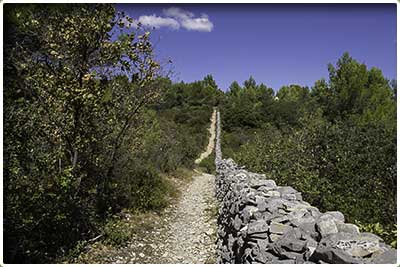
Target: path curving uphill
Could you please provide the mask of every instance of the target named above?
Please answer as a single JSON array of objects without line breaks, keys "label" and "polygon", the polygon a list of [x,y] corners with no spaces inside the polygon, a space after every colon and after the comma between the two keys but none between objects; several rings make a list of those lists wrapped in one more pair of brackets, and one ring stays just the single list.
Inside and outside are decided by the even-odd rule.
[{"label": "path curving uphill", "polygon": [[215,107],[214,109],[211,118],[211,124],[209,129],[210,135],[209,142],[207,147],[205,151],[201,154],[199,158],[195,160],[195,163],[198,164],[204,159],[208,157],[213,151],[215,146],[216,132],[216,120],[217,112]]},{"label": "path curving uphill", "polygon": [[[193,176],[193,180],[183,192],[175,211],[172,214],[173,218],[165,231],[165,235],[163,249],[155,259],[154,263],[186,263],[190,264],[209,263],[216,263],[215,247],[216,233],[216,215],[215,213],[217,205],[215,198],[215,176],[195,170],[198,174]],[[216,113],[215,108],[211,117],[210,136],[208,145],[206,149],[194,163],[198,164],[213,152],[215,145]]]},{"label": "path curving uphill", "polygon": [[[176,182],[177,189],[181,192],[179,199],[175,201],[160,214],[147,214],[133,223],[139,226],[138,231],[125,247],[118,248],[100,245],[94,249],[89,249],[88,253],[78,259],[77,263],[121,263],[130,264],[134,263],[141,264],[178,264],[182,263],[195,264],[215,264],[217,259],[216,251],[217,227],[217,201],[215,197],[215,176],[195,170],[190,182]],[[205,152],[201,154],[195,163],[199,163],[213,152],[215,145],[216,112],[215,108],[211,118],[209,142]],[[130,221],[130,216],[124,219]]]},{"label": "path curving uphill", "polygon": [[[178,202],[168,208],[157,224],[157,228],[145,232],[130,242],[129,246],[119,253],[112,262],[117,263],[148,263],[165,264],[184,263],[193,264],[216,263],[216,231],[217,227],[216,218],[217,203],[215,197],[215,176],[210,174],[204,173],[194,170],[196,173],[189,184],[183,186],[179,189],[182,193]],[[216,111],[215,108],[211,117],[210,136],[208,145],[206,149],[195,162],[197,164],[207,157],[213,152],[215,145]]]}]

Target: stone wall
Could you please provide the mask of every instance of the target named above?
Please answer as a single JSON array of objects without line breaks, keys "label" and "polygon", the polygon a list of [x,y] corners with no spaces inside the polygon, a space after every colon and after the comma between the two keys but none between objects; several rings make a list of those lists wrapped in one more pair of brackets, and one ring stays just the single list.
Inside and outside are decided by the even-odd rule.
[{"label": "stone wall", "polygon": [[217,252],[218,256],[217,263],[334,263],[338,264],[351,263],[396,263],[396,250],[383,243],[382,239],[372,233],[360,233],[357,225],[346,223],[342,213],[337,211],[321,213],[317,208],[302,200],[301,193],[288,186],[277,186],[275,182],[264,175],[250,172],[239,166],[231,159],[222,159],[220,139],[220,115],[218,111],[217,116],[217,128],[215,153],[216,174],[216,194],[219,204]]}]

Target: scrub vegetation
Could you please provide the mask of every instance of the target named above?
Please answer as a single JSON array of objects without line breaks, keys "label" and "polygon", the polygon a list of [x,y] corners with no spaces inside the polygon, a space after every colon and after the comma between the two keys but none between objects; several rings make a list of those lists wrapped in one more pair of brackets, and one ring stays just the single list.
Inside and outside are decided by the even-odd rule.
[{"label": "scrub vegetation", "polygon": [[[128,28],[124,22],[133,20],[109,4],[5,4],[4,9],[4,158],[4,263],[48,263],[75,252],[81,243],[106,233],[109,244],[119,245],[130,238],[130,233],[114,232],[122,225],[115,216],[125,209],[137,214],[149,211],[161,211],[176,194],[176,187],[165,178],[195,167],[194,162],[208,144],[208,129],[213,108],[218,107],[221,112],[223,128],[223,157],[230,157],[254,171],[264,173],[279,184],[291,185],[303,193],[307,201],[323,210],[341,210],[350,221],[381,235],[386,241],[395,242],[396,212],[396,82],[386,80],[380,70],[358,62],[345,53],[335,65],[329,65],[329,80],[318,80],[312,88],[295,85],[285,86],[276,91],[250,77],[242,86],[234,81],[227,92],[220,90],[210,74],[200,81],[174,83],[164,74],[155,56],[149,32],[144,27]],[[213,154],[196,166],[209,173],[215,172],[214,158]]]}]

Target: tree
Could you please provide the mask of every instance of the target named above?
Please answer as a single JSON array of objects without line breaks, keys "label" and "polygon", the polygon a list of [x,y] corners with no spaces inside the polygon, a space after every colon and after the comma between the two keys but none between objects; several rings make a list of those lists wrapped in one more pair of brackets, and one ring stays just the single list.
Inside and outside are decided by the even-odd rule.
[{"label": "tree", "polygon": [[383,121],[389,125],[395,118],[395,102],[393,97],[394,91],[389,82],[383,75],[379,69],[375,68],[368,70],[365,64],[361,64],[351,57],[347,52],[336,62],[336,67],[332,64],[328,65],[329,75],[329,83],[321,82],[315,85],[312,93],[316,101],[324,106],[325,114],[330,120],[350,119],[365,124],[365,123]]},{"label": "tree", "polygon": [[249,79],[244,81],[243,85],[245,89],[256,89],[256,83],[255,79],[251,76],[250,75]]},{"label": "tree", "polygon": [[[329,64],[329,80],[317,80],[309,93],[308,88],[296,85],[284,86],[276,93],[278,99],[270,101],[272,94],[266,92],[266,97],[259,98],[259,102],[255,101],[250,89],[243,89],[239,98],[227,92],[229,101],[222,111],[222,124],[228,133],[224,133],[223,151],[228,151],[230,156],[253,171],[264,173],[282,185],[291,185],[303,193],[304,199],[324,211],[336,209],[342,211],[350,222],[361,224],[362,228],[373,230],[388,242],[395,241],[396,217],[396,98],[396,83],[388,81],[379,69],[361,64],[345,53],[338,61],[336,66]],[[252,109],[253,105],[261,105],[265,119],[253,124],[257,109]]]},{"label": "tree", "polygon": [[229,89],[228,94],[231,95],[238,96],[240,93],[242,89],[241,88],[239,84],[235,81],[229,86]]},{"label": "tree", "polygon": [[288,86],[285,86],[281,87],[279,91],[277,92],[277,96],[281,102],[282,101],[295,102],[306,101],[308,97],[309,93],[309,91],[307,87],[302,87],[298,85],[292,85]]},{"label": "tree", "polygon": [[217,90],[218,88],[218,87],[212,75],[209,74],[205,76],[203,80],[205,87],[208,87],[212,89],[213,90]]},{"label": "tree", "polygon": [[[140,128],[140,111],[145,105],[158,97],[157,85],[153,81],[157,74],[158,63],[153,60],[152,46],[149,40],[149,32],[125,28],[124,20],[132,20],[123,14],[116,14],[113,5],[16,5],[6,4],[5,8],[6,20],[5,61],[6,65],[4,87],[4,131],[5,236],[7,248],[6,261],[13,261],[14,255],[20,261],[40,259],[55,255],[62,247],[66,248],[93,230],[92,217],[96,214],[104,214],[114,208],[111,198],[115,166],[124,145],[132,143],[135,138],[135,131]],[[121,78],[122,74],[130,78]]]}]

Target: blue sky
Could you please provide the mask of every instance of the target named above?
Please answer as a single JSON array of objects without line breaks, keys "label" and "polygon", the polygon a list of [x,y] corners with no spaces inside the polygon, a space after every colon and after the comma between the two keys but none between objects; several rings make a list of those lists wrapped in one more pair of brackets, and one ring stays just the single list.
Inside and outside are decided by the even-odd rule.
[{"label": "blue sky", "polygon": [[258,83],[263,83],[277,90],[283,85],[294,84],[312,86],[317,79],[328,78],[327,63],[335,63],[346,50],[354,58],[370,67],[374,66],[381,69],[386,77],[393,80],[396,76],[396,4],[327,4],[323,5],[309,4],[173,4],[117,4],[117,10],[124,11],[137,21],[152,28],[152,38],[157,56],[162,61],[172,60],[173,80],[189,82],[202,79],[206,74],[212,74],[221,89],[226,90],[234,79],[240,83],[252,75]]}]

